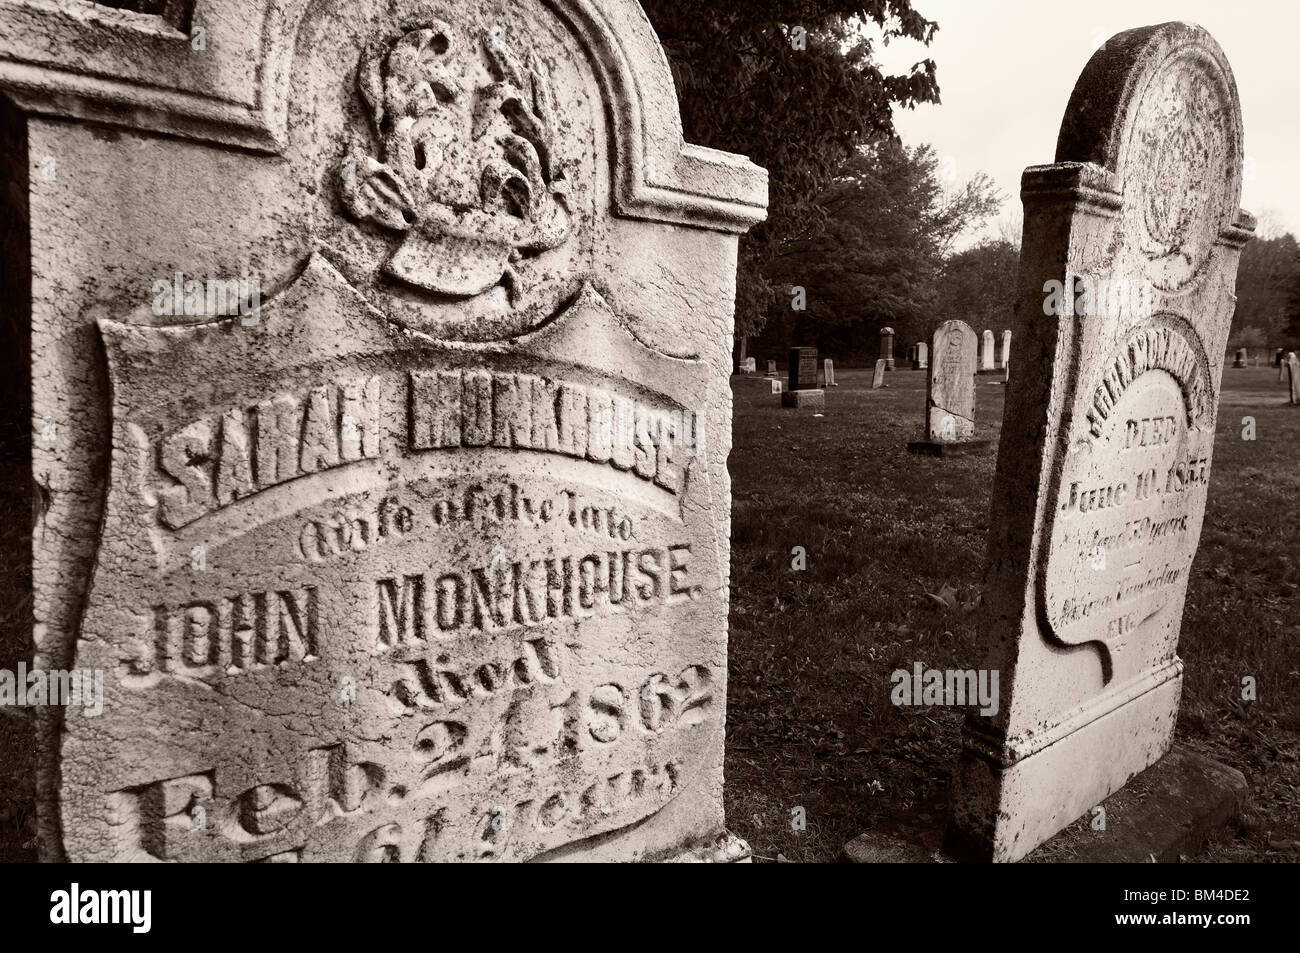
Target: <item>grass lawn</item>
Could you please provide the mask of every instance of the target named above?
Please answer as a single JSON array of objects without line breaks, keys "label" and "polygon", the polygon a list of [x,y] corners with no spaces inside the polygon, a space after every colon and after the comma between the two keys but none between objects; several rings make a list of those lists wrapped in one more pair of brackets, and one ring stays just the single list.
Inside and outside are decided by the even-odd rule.
[{"label": "grass lawn", "polygon": [[[983,454],[942,460],[908,454],[905,443],[920,436],[925,399],[925,372],[901,369],[886,376],[887,388],[872,392],[870,371],[839,370],[823,416],[782,408],[765,379],[732,378],[735,395],[729,686],[725,791],[728,827],[750,843],[758,860],[831,861],[846,842],[870,827],[912,811],[945,791],[958,747],[962,712],[952,709],[893,706],[889,676],[895,668],[977,668],[982,658],[975,627],[1004,390],[1000,374],[977,378],[977,435],[995,441]],[[1199,860],[1300,860],[1300,618],[1296,611],[1300,572],[1300,407],[1286,406],[1286,390],[1273,368],[1227,369],[1224,381],[1206,521],[1191,580],[1180,645],[1186,668],[1176,741],[1242,770],[1250,785],[1250,807],[1240,826],[1222,833]],[[936,611],[927,595],[948,585],[957,591],[957,606]],[[1241,679],[1256,678],[1258,700],[1241,702]],[[793,571],[791,550],[806,549],[807,569]],[[1244,416],[1256,419],[1256,440],[1242,439]],[[806,830],[793,830],[793,809],[804,808]]]}]

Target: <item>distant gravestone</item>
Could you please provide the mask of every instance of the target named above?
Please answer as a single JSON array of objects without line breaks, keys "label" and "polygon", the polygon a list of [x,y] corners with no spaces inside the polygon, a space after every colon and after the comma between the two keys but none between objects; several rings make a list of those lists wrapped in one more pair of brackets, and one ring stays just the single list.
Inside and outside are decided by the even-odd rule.
[{"label": "distant gravestone", "polygon": [[1245,348],[1237,350],[1232,368],[1243,368],[1247,367],[1247,352]]},{"label": "distant gravestone", "polygon": [[742,365],[742,373],[747,374],[756,374],[756,359],[751,357],[750,358],[746,358]]},{"label": "distant gravestone", "polygon": [[893,328],[889,327],[883,327],[880,332],[880,345],[878,357],[886,362],[886,369],[890,371],[894,370],[895,363],[893,351],[895,333]]},{"label": "distant gravestone", "polygon": [[1275,350],[1273,363],[1275,367],[1280,367],[1282,363],[1284,354],[1283,349],[1279,348]]},{"label": "distant gravestone", "polygon": [[783,393],[783,384],[781,380],[777,379],[771,379],[771,393],[779,395]]},{"label": "distant gravestone", "polygon": [[767,360],[767,369],[766,376],[770,378],[777,376],[777,363],[773,360]]},{"label": "distant gravestone", "polygon": [[1011,330],[1009,329],[1003,331],[999,356],[998,369],[1005,370],[1009,365],[1012,334]]},{"label": "distant gravestone", "polygon": [[[48,491],[28,553],[33,574],[25,657],[34,668],[102,673],[102,712],[41,708],[35,785],[40,857],[53,861],[456,861],[734,859],[746,851],[723,827],[731,406],[729,336],[738,236],[765,216],[766,174],[742,158],[684,144],[669,65],[643,12],[633,0],[543,0],[431,6],[417,0],[302,3],[199,4],[192,47],[188,2],[43,5],[1,15],[0,93],[23,104],[0,115],[4,182],[22,182],[25,243],[4,242],[5,273],[21,265],[32,285],[16,304],[33,345],[4,375],[27,380],[33,475]],[[236,308],[200,311],[205,293]],[[25,175],[52,157],[58,173]]]},{"label": "distant gravestone", "polygon": [[1289,404],[1294,405],[1300,405],[1300,360],[1294,352],[1288,352],[1285,364],[1288,373],[1289,393]]},{"label": "distant gravestone", "polygon": [[993,372],[996,368],[996,363],[994,349],[994,336],[991,330],[987,329],[983,332],[982,339],[982,343],[980,349],[980,364],[979,369],[981,373],[986,372]]},{"label": "distant gravestone", "polygon": [[[1233,311],[1237,261],[1254,221],[1239,209],[1242,157],[1240,111],[1231,72],[1215,40],[1198,27],[1172,23],[1120,33],[1095,52],[1074,91],[1061,128],[1055,165],[1032,167],[1024,173],[1023,295],[1017,304],[1015,333],[1024,352],[1044,359],[1024,362],[1008,393],[994,488],[981,638],[991,651],[984,667],[1005,674],[996,716],[968,716],[946,844],[949,853],[968,859],[1014,861],[1100,802],[1170,750],[1183,677],[1177,647],[1188,580],[1204,517],[1226,340]],[[1062,274],[1097,275],[1135,287],[1152,286],[1156,306],[1149,311],[1124,303],[1113,313],[1080,321],[1068,312],[1044,318],[1043,286]],[[1231,804],[1239,775],[1219,766],[1212,789]]]},{"label": "distant gravestone", "polygon": [[915,346],[915,355],[913,365],[913,370],[923,370],[928,369],[928,345],[924,342],[918,342]]},{"label": "distant gravestone", "polygon": [[835,371],[832,359],[827,358],[823,360],[825,385],[826,387],[838,386],[835,379]]},{"label": "distant gravestone", "polygon": [[951,320],[941,324],[934,334],[927,387],[925,434],[923,440],[908,443],[909,451],[942,456],[966,452],[988,446],[988,441],[975,441],[975,380],[978,345],[978,335],[968,324],[959,320]]},{"label": "distant gravestone", "polygon": [[818,385],[817,348],[798,347],[790,349],[788,369],[788,387],[782,395],[782,405],[786,407],[823,407],[825,403],[824,392]]},{"label": "distant gravestone", "polygon": [[882,358],[877,361],[874,370],[872,384],[872,389],[881,389],[884,385],[884,380],[887,367],[887,362]]}]

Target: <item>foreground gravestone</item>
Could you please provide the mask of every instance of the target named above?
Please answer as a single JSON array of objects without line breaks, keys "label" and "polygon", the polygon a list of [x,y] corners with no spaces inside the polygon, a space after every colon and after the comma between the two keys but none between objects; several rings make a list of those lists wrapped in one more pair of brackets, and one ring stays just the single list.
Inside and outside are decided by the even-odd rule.
[{"label": "foreground gravestone", "polygon": [[819,408],[825,405],[824,390],[819,387],[817,359],[818,353],[816,348],[798,347],[790,349],[788,368],[788,386],[782,396],[782,406],[795,408],[804,407]]},{"label": "foreground gravestone", "polygon": [[824,382],[826,387],[838,386],[835,380],[835,371],[832,359],[827,358],[823,362],[824,372]]},{"label": "foreground gravestone", "polygon": [[[414,0],[328,0],[313,5],[234,0],[216,16],[212,4],[166,4],[167,13],[76,16],[34,5],[2,31],[0,85],[27,115],[4,113],[6,180],[23,182],[24,245],[5,244],[6,270],[29,273],[30,364],[10,369],[30,385],[31,465],[46,502],[32,545],[34,666],[102,672],[103,713],[37,711],[40,856],[52,860],[455,860],[735,858],[745,850],[723,830],[722,773],[727,664],[728,456],[735,258],[738,236],[765,214],[766,175],[744,159],[684,144],[668,64],[639,6],[630,0],[565,0],[430,7]],[[202,310],[204,285],[253,272],[261,294],[235,282],[238,312]]]},{"label": "foreground gravestone", "polygon": [[1288,352],[1285,365],[1287,371],[1289,388],[1289,404],[1294,405],[1300,405],[1300,360],[1294,352]]},{"label": "foreground gravestone", "polygon": [[959,320],[950,320],[940,325],[933,334],[933,346],[927,383],[925,434],[922,440],[910,442],[907,448],[913,452],[940,456],[962,454],[988,446],[989,440],[975,440],[975,382],[978,342],[976,332],[967,324]]},{"label": "foreground gravestone", "polygon": [[[1008,390],[993,498],[982,636],[991,651],[985,667],[1002,672],[1002,697],[996,715],[968,717],[946,846],[957,857],[1014,861],[1107,797],[1170,750],[1182,681],[1177,645],[1188,578],[1202,526],[1238,257],[1254,223],[1239,207],[1242,153],[1240,111],[1231,71],[1214,39],[1197,27],[1173,23],[1118,34],[1093,56],[1076,86],[1061,128],[1055,165],[1029,168],[1024,175],[1025,231],[1015,332],[1024,354],[1042,355],[1042,362],[1025,362]],[[1119,311],[1079,320],[1065,309],[1046,306],[1043,288],[1073,275],[1094,275],[1155,291],[1150,311],[1120,301]]]}]

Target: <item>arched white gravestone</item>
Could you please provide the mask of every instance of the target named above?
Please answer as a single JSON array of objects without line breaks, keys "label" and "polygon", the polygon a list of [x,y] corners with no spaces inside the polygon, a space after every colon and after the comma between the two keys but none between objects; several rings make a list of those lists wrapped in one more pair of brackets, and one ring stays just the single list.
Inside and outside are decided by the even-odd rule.
[{"label": "arched white gravestone", "polygon": [[[955,787],[948,849],[965,856],[1006,861],[1018,859],[1170,751],[1184,668],[1177,649],[1190,568],[1199,542],[1209,480],[1220,385],[1240,247],[1250,238],[1254,220],[1239,209],[1242,157],[1240,109],[1232,73],[1216,41],[1198,27],[1172,23],[1120,33],[1095,53],[1075,88],[1062,125],[1054,165],[1029,168],[1024,174],[1025,230],[1021,268],[1026,291],[1017,306],[1014,330],[1022,352],[1043,358],[1022,363],[1008,387],[990,526],[989,565],[982,634],[991,651],[985,666],[1002,671],[1003,697],[995,717],[969,717]],[[1086,274],[1154,288],[1153,310],[1129,310],[1079,321],[1073,315],[1044,316],[1044,286]]]},{"label": "arched white gravestone", "polygon": [[[458,860],[732,858],[745,851],[723,828],[722,782],[729,530],[730,364],[737,237],[766,214],[766,174],[743,158],[684,144],[669,67],[648,21],[634,0],[559,0],[433,5],[417,0],[231,0],[158,16],[24,8],[0,47],[0,88],[22,108],[29,155],[51,158],[58,173],[29,180],[32,415],[58,437],[32,446],[33,471],[50,491],[33,546],[35,666],[103,672],[103,713],[40,711],[37,787],[41,855],[48,860]],[[252,273],[260,305],[232,316],[159,307],[176,275],[182,295]]]}]

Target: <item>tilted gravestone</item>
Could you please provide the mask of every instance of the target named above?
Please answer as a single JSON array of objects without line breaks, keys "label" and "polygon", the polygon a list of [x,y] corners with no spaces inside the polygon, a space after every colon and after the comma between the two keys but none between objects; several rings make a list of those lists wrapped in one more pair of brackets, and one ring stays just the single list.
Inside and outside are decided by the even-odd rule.
[{"label": "tilted gravestone", "polygon": [[887,363],[885,359],[881,358],[876,362],[873,375],[872,384],[872,389],[881,389],[884,385],[884,380],[887,367]]},{"label": "tilted gravestone", "polygon": [[788,386],[782,396],[782,405],[786,407],[825,407],[824,390],[818,387],[819,382],[817,361],[818,353],[816,348],[798,347],[790,350],[788,368]]},{"label": "tilted gravestone", "polygon": [[[991,652],[986,667],[1002,672],[1003,697],[994,717],[969,716],[955,786],[948,850],[963,857],[1013,861],[1086,812],[1170,750],[1182,681],[1177,646],[1189,573],[1200,535],[1209,480],[1219,393],[1240,248],[1250,237],[1254,221],[1239,209],[1243,134],[1235,84],[1219,46],[1201,28],[1172,23],[1120,33],[1094,54],[1074,90],[1059,136],[1055,165],[1029,168],[1024,175],[1025,228],[1015,333],[1023,352],[1043,359],[1024,363],[1008,389],[991,516],[983,637]],[[1046,307],[1044,288],[1076,274],[1153,288],[1153,309],[1124,303],[1113,313],[1081,318]]]},{"label": "tilted gravestone", "polygon": [[949,320],[940,325],[933,334],[927,389],[925,430],[924,439],[908,443],[909,451],[942,456],[961,453],[986,447],[990,441],[975,439],[975,383],[978,343],[976,332],[967,324],[959,320]]},{"label": "tilted gravestone", "polygon": [[[329,0],[313,4],[233,0],[226,4],[167,3],[161,16],[107,10],[83,17],[33,5],[0,33],[0,88],[27,114],[4,112],[6,180],[23,182],[24,244],[5,244],[6,270],[29,273],[30,360],[11,370],[30,385],[31,469],[45,502],[32,545],[34,666],[102,671],[104,699],[99,717],[48,707],[36,712],[40,854],[49,860],[456,860],[733,858],[745,852],[723,829],[731,354],[737,237],[765,215],[766,174],[743,159],[684,144],[669,68],[648,21],[634,0],[533,0],[434,7],[418,0]],[[243,307],[204,310],[215,281]]]}]

